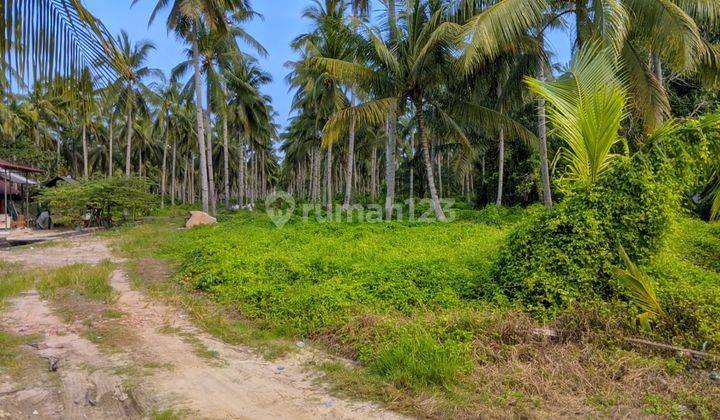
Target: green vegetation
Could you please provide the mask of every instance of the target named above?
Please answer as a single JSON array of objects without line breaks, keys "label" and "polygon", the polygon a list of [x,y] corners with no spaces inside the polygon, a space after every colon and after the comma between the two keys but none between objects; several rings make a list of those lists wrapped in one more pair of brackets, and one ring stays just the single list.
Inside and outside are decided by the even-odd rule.
[{"label": "green vegetation", "polygon": [[672,197],[667,187],[655,181],[653,173],[639,159],[618,158],[615,163],[596,184],[571,188],[562,202],[549,211],[528,220],[514,231],[495,268],[495,273],[500,293],[512,300],[521,302],[524,308],[541,315],[552,315],[581,299],[609,298],[618,292],[609,279],[612,265],[619,262],[618,248],[622,246],[633,260],[646,260],[657,252],[666,234],[672,213]]},{"label": "green vegetation", "polygon": [[56,298],[63,294],[68,294],[69,290],[75,296],[103,303],[112,303],[115,297],[115,293],[109,284],[108,279],[113,267],[112,262],[106,261],[95,266],[81,264],[77,264],[64,267],[49,271],[40,275],[37,286],[39,291],[44,295],[51,298]]},{"label": "green vegetation", "polygon": [[[166,25],[187,48],[187,57],[172,70],[169,83],[150,83],[163,72],[147,67],[152,42],[133,43],[124,31],[115,40],[78,0],[24,1],[0,14],[0,136],[11,140],[0,154],[83,179],[81,183],[44,191],[41,200],[74,224],[89,210],[101,225],[122,215],[148,214],[158,194],[161,209],[150,225],[129,226],[118,231],[134,283],[182,307],[202,327],[228,342],[260,345],[270,357],[288,352],[287,342],[303,339],[360,363],[358,369],[332,362],[322,367],[338,388],[379,399],[400,410],[426,417],[559,417],[720,416],[720,396],[701,368],[718,368],[718,362],[671,359],[629,348],[626,338],[633,336],[716,353],[720,345],[720,232],[716,220],[720,215],[720,3],[711,1],[567,0],[427,1],[315,0],[301,13],[309,28],[290,43],[298,59],[287,63],[293,100],[286,131],[278,133],[271,100],[260,91],[272,78],[242,46],[264,56],[267,51],[242,26],[257,15],[245,0],[157,0],[149,20],[152,25],[160,10],[170,9]],[[35,275],[39,289],[69,320],[82,320],[89,339],[110,345],[119,338],[114,322],[123,316],[107,307],[115,296],[106,281],[112,265],[76,266]],[[161,216],[178,216],[178,208],[163,209],[166,199],[216,215],[219,200],[229,212],[232,201],[251,209],[264,208],[263,200],[283,190],[294,200],[334,214],[340,193],[345,214],[356,203],[373,203],[383,223],[371,224],[350,214],[348,222],[305,222],[296,214],[282,230],[255,212],[220,213],[220,224],[181,233]],[[457,222],[428,224],[393,216],[397,208],[427,200],[437,222],[446,220],[442,198],[461,200]],[[576,28],[566,42],[574,47],[564,74],[545,40],[559,27]],[[10,273],[10,281],[0,279],[0,301],[26,287],[29,281]],[[193,343],[199,355],[215,357],[201,342]],[[37,28],[38,36],[5,29],[14,27]],[[68,39],[81,39],[74,50]],[[114,177],[123,166],[125,178]]]},{"label": "green vegetation", "polygon": [[[558,412],[566,402],[580,410],[597,410],[622,404],[641,410],[652,410],[658,398],[690,407],[692,413],[718,413],[720,409],[711,398],[696,401],[696,375],[685,372],[686,361],[651,357],[624,348],[622,337],[637,336],[699,349],[706,340],[711,350],[718,346],[720,273],[707,267],[708,258],[698,258],[697,246],[720,243],[720,226],[683,217],[671,222],[657,256],[648,258],[639,266],[654,282],[666,315],[654,322],[650,331],[638,331],[633,324],[639,312],[620,289],[603,300],[589,296],[559,313],[549,327],[562,333],[562,342],[551,344],[531,332],[543,325],[522,312],[530,308],[497,298],[493,270],[512,231],[534,219],[538,210],[522,211],[503,211],[501,218],[514,221],[498,227],[491,216],[490,223],[465,221],[434,225],[392,222],[383,224],[291,222],[279,230],[264,216],[248,213],[224,217],[220,225],[179,232],[170,224],[149,224],[125,229],[120,234],[120,248],[140,262],[138,284],[153,288],[189,310],[202,327],[224,340],[261,346],[282,336],[290,343],[306,338],[329,351],[361,362],[361,370],[337,362],[319,366],[340,392],[383,401],[397,409],[421,415],[440,416],[478,411],[499,413]],[[177,268],[177,285],[152,277],[147,251],[151,248]],[[671,394],[656,381],[658,375],[683,392]],[[638,401],[635,387],[644,387],[647,397]],[[571,402],[562,400],[564,392],[581,396]],[[485,212],[476,212],[478,221],[486,218]],[[617,250],[609,259],[620,260]],[[592,381],[594,388],[579,384]]]},{"label": "green vegetation", "polygon": [[146,214],[151,210],[156,203],[156,197],[150,193],[150,185],[149,180],[142,178],[125,178],[115,177],[92,180],[84,180],[77,183],[62,183],[56,187],[43,190],[40,201],[51,209],[53,213],[61,216],[57,222],[62,223],[77,224],[81,223],[85,214],[90,213],[93,218],[92,222],[102,226],[111,226],[114,219],[122,215],[128,215],[134,217]]}]

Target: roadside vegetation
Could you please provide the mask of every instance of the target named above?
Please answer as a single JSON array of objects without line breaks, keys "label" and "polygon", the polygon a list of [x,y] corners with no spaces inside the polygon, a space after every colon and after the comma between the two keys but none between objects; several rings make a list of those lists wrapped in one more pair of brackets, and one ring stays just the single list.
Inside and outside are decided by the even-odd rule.
[{"label": "roadside vegetation", "polygon": [[[133,43],[127,32],[115,37],[76,0],[26,1],[4,12],[4,28],[38,26],[38,37],[23,31],[0,30],[0,136],[10,139],[0,155],[83,180],[41,192],[40,201],[70,226],[90,219],[100,226],[125,225],[108,233],[127,258],[133,284],[184,309],[198,325],[226,342],[252,345],[270,359],[310,344],[336,358],[317,366],[339,393],[378,400],[403,413],[431,418],[502,417],[720,417],[720,42],[720,2],[673,0],[652,1],[446,0],[369,1],[313,0],[301,14],[308,29],[290,43],[297,59],[286,63],[293,109],[283,130],[275,123],[272,99],[261,92],[272,79],[256,59],[268,53],[243,27],[256,16],[248,1],[159,0],[148,22],[153,25],[158,11],[170,10],[165,27],[187,46],[186,56],[168,75],[147,65],[152,42]],[[96,332],[123,315],[106,307],[115,297],[106,282],[112,264],[74,266],[36,277],[38,287],[68,321],[83,322],[89,339],[104,343],[113,331]],[[197,207],[219,219],[216,225],[180,230],[182,213]],[[549,32],[566,29],[572,57],[559,64],[548,41]],[[283,226],[262,210],[289,211],[292,202],[313,207],[308,221],[295,212]],[[12,272],[0,283],[0,302],[30,285]],[[356,217],[355,206],[373,205],[376,223]],[[405,216],[412,206],[433,216],[428,224]],[[211,360],[213,351],[195,344],[195,352]],[[130,218],[155,213],[137,225]],[[348,220],[323,221],[333,213]],[[49,16],[28,24],[27,16]],[[457,203],[451,215],[445,199]],[[269,201],[280,193],[287,203]]]}]

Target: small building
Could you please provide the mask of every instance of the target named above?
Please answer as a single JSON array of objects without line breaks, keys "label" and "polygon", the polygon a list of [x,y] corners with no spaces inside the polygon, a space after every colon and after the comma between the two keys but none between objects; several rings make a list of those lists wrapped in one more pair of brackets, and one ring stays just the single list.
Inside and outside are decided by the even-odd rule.
[{"label": "small building", "polygon": [[36,175],[45,172],[39,169],[6,161],[0,159],[0,229],[8,229],[12,228],[14,223],[23,222],[19,225],[27,226],[30,220],[30,208],[29,204],[30,196],[30,189],[39,185],[38,181],[31,178],[31,175]]}]

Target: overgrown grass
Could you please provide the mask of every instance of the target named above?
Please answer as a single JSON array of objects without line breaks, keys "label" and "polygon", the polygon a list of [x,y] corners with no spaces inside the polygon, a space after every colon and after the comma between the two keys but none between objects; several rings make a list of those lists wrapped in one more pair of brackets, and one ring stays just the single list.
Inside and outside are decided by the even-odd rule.
[{"label": "overgrown grass", "polygon": [[[633,328],[633,309],[624,301],[573,308],[548,327],[563,331],[559,343],[534,335],[532,330],[545,326],[507,303],[481,300],[493,286],[489,271],[514,223],[523,218],[525,213],[498,214],[499,222],[487,214],[474,215],[469,213],[451,225],[319,223],[306,224],[294,219],[283,229],[276,229],[266,217],[244,213],[221,219],[221,225],[186,231],[176,230],[181,221],[137,226],[121,232],[120,249],[132,259],[134,281],[175,302],[188,311],[199,325],[226,341],[256,345],[284,336],[291,343],[302,336],[333,353],[361,362],[359,368],[342,363],[326,363],[320,366],[341,394],[379,400],[400,411],[421,416],[464,417],[485,413],[490,416],[604,416],[672,415],[679,407],[694,416],[720,416],[720,391],[709,386],[706,372],[687,369],[689,361],[662,358],[627,348],[621,337],[640,333]],[[698,310],[693,317],[703,326],[694,336],[678,335],[677,343],[693,343],[701,338],[712,342],[719,282],[712,266],[719,257],[700,258],[687,241],[712,247],[718,237],[718,226],[683,219],[675,227],[666,247],[648,268],[665,302],[678,302],[684,289],[690,290],[682,302],[696,301]],[[163,273],[155,272],[148,250],[165,259]],[[667,332],[660,327],[649,338],[665,339]],[[176,283],[161,280],[174,273]]]},{"label": "overgrown grass", "polygon": [[6,300],[32,287],[32,285],[35,279],[34,272],[27,272],[23,271],[17,266],[0,262],[0,310],[2,310],[5,304]]},{"label": "overgrown grass", "polygon": [[109,261],[105,261],[97,265],[76,264],[49,271],[42,274],[37,285],[39,291],[44,295],[51,298],[56,298],[62,293],[70,291],[83,298],[98,302],[107,304],[112,303],[116,295],[108,281],[110,274],[113,269],[113,264]]}]

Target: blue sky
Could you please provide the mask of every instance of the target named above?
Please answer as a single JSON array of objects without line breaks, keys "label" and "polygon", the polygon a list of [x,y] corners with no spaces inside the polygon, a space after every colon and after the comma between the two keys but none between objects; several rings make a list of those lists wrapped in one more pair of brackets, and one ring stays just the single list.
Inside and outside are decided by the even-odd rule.
[{"label": "blue sky", "polygon": [[[284,67],[284,62],[296,58],[288,43],[298,35],[309,30],[309,23],[301,18],[302,9],[312,3],[308,0],[257,0],[252,3],[255,10],[264,16],[264,20],[256,20],[246,25],[248,32],[261,42],[269,52],[269,56],[261,61],[262,67],[273,75],[274,81],[271,85],[265,87],[264,92],[272,97],[278,116],[277,122],[284,126],[289,116],[292,97],[284,80],[287,71]],[[100,19],[114,35],[125,29],[133,42],[140,40],[151,40],[158,48],[150,56],[150,66],[161,69],[167,74],[176,64],[184,59],[184,45],[165,29],[166,11],[159,15],[152,26],[148,29],[148,19],[157,0],[140,0],[134,7],[130,8],[131,0],[85,0],[86,7]],[[563,62],[567,60],[570,54],[568,35],[560,30],[548,35],[548,45],[557,53],[557,61]]]}]

